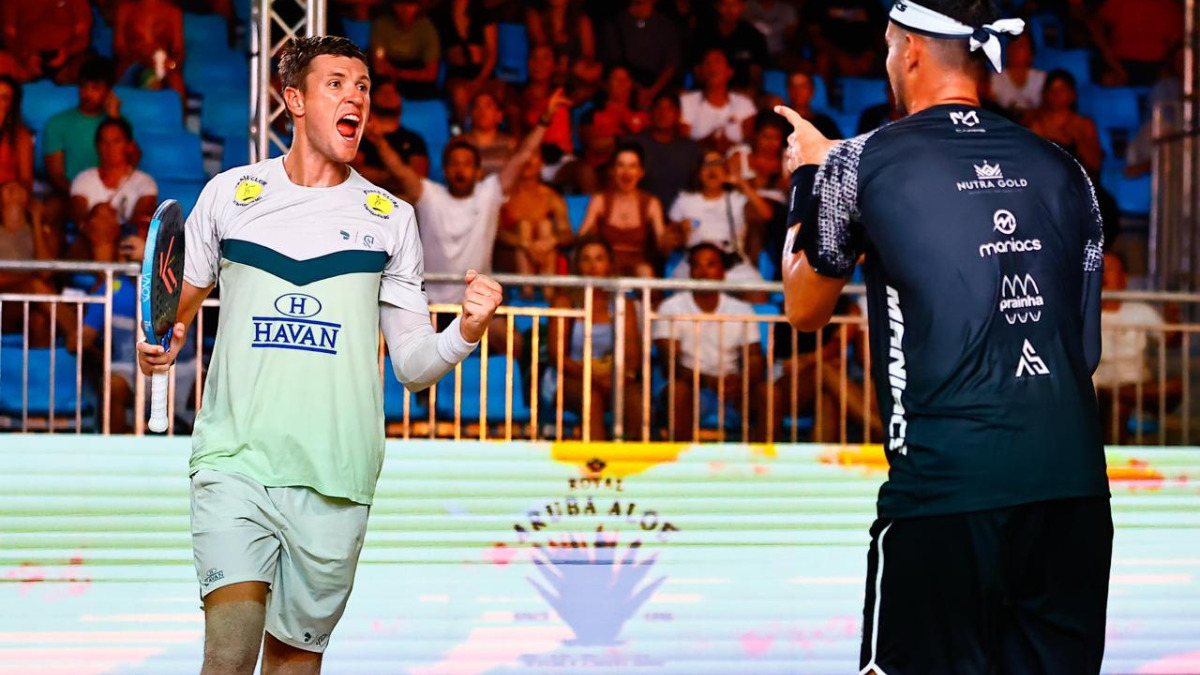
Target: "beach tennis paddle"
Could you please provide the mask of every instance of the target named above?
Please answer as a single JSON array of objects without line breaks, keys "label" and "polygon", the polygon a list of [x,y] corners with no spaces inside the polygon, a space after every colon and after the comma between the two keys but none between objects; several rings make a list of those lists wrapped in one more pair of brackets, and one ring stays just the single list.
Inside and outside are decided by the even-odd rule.
[{"label": "beach tennis paddle", "polygon": [[[144,333],[149,343],[161,345],[165,350],[170,350],[183,281],[184,257],[184,223],[182,210],[177,201],[168,198],[158,207],[150,224],[142,266],[140,282],[140,299]],[[168,373],[156,373],[152,375],[151,394],[151,412],[148,429],[156,434],[167,430]]]}]

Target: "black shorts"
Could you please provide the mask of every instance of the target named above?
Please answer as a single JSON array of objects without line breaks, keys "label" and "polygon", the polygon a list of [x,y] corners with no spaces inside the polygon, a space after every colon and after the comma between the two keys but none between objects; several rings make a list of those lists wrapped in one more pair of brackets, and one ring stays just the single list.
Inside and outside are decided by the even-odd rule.
[{"label": "black shorts", "polygon": [[1050,501],[970,513],[895,520],[877,519],[871,530],[860,668],[883,675],[1093,675],[1100,672],[1105,640],[1105,622],[1114,529],[1108,497]]}]

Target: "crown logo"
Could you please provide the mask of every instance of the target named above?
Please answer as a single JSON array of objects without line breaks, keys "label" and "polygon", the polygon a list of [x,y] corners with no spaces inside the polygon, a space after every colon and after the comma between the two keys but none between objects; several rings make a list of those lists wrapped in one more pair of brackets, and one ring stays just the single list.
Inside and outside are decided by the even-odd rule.
[{"label": "crown logo", "polygon": [[985,160],[982,166],[973,165],[978,180],[999,180],[1003,179],[1003,174],[1000,165],[991,165]]}]

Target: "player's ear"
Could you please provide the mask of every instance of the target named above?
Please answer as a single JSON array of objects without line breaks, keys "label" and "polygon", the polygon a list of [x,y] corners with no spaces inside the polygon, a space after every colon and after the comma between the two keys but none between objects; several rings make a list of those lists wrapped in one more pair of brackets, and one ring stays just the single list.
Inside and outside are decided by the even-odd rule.
[{"label": "player's ear", "polygon": [[297,88],[293,87],[286,87],[283,92],[283,96],[285,104],[289,112],[294,118],[303,116],[305,110],[303,93]]},{"label": "player's ear", "polygon": [[917,35],[906,30],[903,35],[905,46],[904,52],[905,70],[910,71],[914,70],[921,62],[925,60],[927,49],[929,45],[928,40],[922,36]]}]

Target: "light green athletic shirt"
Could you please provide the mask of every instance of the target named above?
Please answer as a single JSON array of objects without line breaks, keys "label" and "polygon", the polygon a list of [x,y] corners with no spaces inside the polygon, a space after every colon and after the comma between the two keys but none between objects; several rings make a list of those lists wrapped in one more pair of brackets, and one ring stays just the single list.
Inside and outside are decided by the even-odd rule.
[{"label": "light green athletic shirt", "polygon": [[205,288],[219,279],[221,304],[218,332],[194,433],[191,472],[205,468],[240,473],[266,486],[306,486],[324,495],[370,505],[382,465],[384,441],[380,369],[379,304],[385,302],[414,312],[429,312],[422,281],[422,251],[411,206],[391,196],[354,172],[339,187],[309,188],[293,184],[278,158],[221,173],[206,186],[186,223],[186,282]]}]

